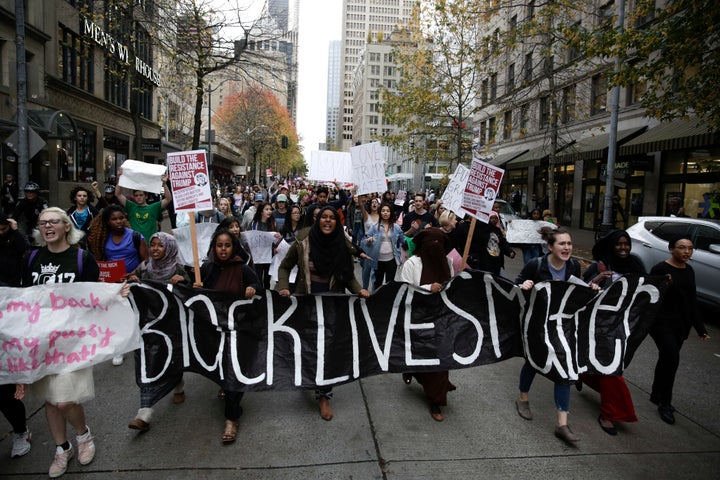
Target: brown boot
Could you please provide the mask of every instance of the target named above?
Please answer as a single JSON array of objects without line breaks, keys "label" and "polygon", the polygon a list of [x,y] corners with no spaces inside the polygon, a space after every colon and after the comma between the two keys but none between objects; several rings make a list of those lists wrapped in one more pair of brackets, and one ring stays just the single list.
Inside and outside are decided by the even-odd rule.
[{"label": "brown boot", "polygon": [[333,412],[328,399],[322,396],[319,400],[319,404],[320,414],[323,419],[327,421],[332,420],[333,416]]}]

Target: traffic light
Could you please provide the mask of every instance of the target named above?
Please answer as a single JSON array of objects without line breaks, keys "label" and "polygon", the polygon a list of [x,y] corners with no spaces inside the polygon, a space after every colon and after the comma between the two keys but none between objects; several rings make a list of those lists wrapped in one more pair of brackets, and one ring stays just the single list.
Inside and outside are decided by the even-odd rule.
[{"label": "traffic light", "polygon": [[289,140],[287,136],[285,135],[284,134],[281,138],[281,148],[286,149],[288,148],[288,144]]}]

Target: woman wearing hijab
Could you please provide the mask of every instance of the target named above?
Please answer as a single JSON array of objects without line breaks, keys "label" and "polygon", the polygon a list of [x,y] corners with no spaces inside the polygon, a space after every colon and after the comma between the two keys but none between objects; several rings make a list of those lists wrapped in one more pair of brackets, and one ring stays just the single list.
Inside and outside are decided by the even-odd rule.
[{"label": "woman wearing hijab", "polygon": [[[449,280],[453,275],[452,261],[446,257],[452,249],[452,244],[447,234],[439,228],[430,227],[421,231],[414,236],[415,249],[413,255],[403,265],[401,272],[401,280],[434,293],[440,292],[443,288],[443,284]],[[440,407],[447,405],[447,392],[455,390],[455,386],[450,382],[448,370],[439,372],[421,372],[410,374],[403,374],[403,379],[406,384],[411,384],[413,376],[422,386],[426,396],[432,418],[439,422],[445,419]]]},{"label": "woman wearing hijab", "polygon": [[[173,236],[164,232],[157,232],[150,238],[149,253],[149,258],[140,265],[133,275],[129,276],[129,281],[139,282],[145,280],[151,280],[173,284],[182,283],[190,284],[190,278],[182,265],[177,262],[178,250],[177,242]],[[179,378],[173,378],[160,384],[142,385],[136,376],[136,380],[140,388],[140,407],[135,418],[129,422],[128,428],[143,432],[149,430],[154,404],[174,389],[173,398],[173,404],[181,404],[185,401],[184,384],[181,373]],[[140,366],[140,350],[135,350],[135,364]]]},{"label": "woman wearing hijab", "polygon": [[[279,267],[276,289],[280,295],[290,296],[289,281],[290,272],[296,265],[297,269],[295,294],[313,294],[329,292],[344,293],[346,289],[365,298],[370,296],[368,290],[362,288],[354,274],[354,266],[351,254],[352,246],[345,236],[339,215],[334,207],[325,206],[317,209],[317,219],[311,227],[298,231],[295,242],[291,246]],[[322,387],[315,390],[321,416],[326,421],[332,420],[333,414],[329,401],[332,396],[332,387]]]},{"label": "woman wearing hijab", "polygon": [[[598,241],[593,247],[592,254],[595,261],[585,272],[583,277],[586,282],[596,284],[603,288],[609,287],[611,283],[624,274],[637,274],[642,275],[646,273],[639,259],[631,253],[631,240],[627,232],[623,230],[618,230],[609,233]],[[631,395],[623,377],[585,373],[580,375],[580,380],[576,383],[576,387],[580,392],[584,383],[601,394],[600,413],[598,417],[598,422],[602,430],[608,434],[614,436],[618,434],[614,422],[638,422]]]}]

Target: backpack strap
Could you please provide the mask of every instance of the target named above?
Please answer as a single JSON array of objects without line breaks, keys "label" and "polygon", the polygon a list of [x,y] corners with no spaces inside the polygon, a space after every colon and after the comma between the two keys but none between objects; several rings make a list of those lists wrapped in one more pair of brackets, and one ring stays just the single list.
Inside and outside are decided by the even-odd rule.
[{"label": "backpack strap", "polygon": [[142,238],[141,234],[138,232],[133,230],[132,236],[133,238],[133,244],[136,251],[139,252],[140,245]]},{"label": "backpack strap", "polygon": [[78,277],[82,277],[83,267],[83,259],[84,251],[82,248],[78,248],[77,261],[78,273]]},{"label": "backpack strap", "polygon": [[30,251],[29,256],[28,254],[27,266],[30,267],[34,259],[37,255],[39,251],[39,249],[34,249]]}]

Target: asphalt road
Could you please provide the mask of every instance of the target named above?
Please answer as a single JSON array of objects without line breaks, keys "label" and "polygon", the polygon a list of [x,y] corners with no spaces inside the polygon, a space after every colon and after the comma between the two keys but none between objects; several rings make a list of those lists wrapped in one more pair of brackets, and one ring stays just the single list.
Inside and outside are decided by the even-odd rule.
[{"label": "asphalt road", "polygon": [[[554,479],[676,479],[719,479],[720,451],[720,329],[712,322],[709,326],[711,340],[703,342],[691,336],[683,348],[675,389],[676,425],[663,424],[648,398],[657,351],[651,340],[644,341],[625,374],[640,422],[619,425],[619,436],[611,437],[598,428],[599,395],[586,387],[580,394],[572,388],[570,425],[582,440],[571,447],[552,436],[555,420],[551,382],[538,376],[530,393],[535,419],[527,422],[517,415],[514,404],[522,359],[451,372],[451,379],[459,388],[450,394],[444,423],[433,422],[424,403],[422,389],[415,383],[406,387],[397,373],[372,377],[335,388],[333,421],[322,421],[311,391],[247,393],[237,443],[224,447],[219,440],[223,425],[223,402],[216,399],[217,386],[198,375],[186,374],[187,402],[173,406],[170,396],[158,403],[150,431],[142,434],[126,428],[140,404],[131,354],[119,368],[107,362],[95,367],[96,399],[86,404],[88,423],[96,438],[97,454],[90,466],[80,466],[74,458],[64,478],[73,479],[315,479]],[[0,437],[0,478],[46,478],[54,447],[48,431],[41,402],[32,399],[26,403],[34,442],[31,453],[21,459],[9,459],[10,435]],[[521,265],[521,255],[508,263],[507,276],[513,279]]]}]

